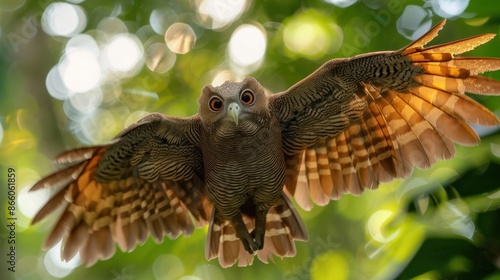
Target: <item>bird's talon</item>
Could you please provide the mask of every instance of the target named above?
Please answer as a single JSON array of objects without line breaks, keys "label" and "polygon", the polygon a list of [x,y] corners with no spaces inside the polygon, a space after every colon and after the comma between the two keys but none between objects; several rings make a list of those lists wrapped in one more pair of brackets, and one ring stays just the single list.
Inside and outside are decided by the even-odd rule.
[{"label": "bird's talon", "polygon": [[264,232],[258,232],[254,229],[250,234],[254,240],[257,246],[257,250],[261,250],[263,249],[264,241]]},{"label": "bird's talon", "polygon": [[242,239],[242,242],[246,251],[250,254],[252,254],[259,249],[259,247],[257,243],[249,236],[249,238],[247,239]]}]

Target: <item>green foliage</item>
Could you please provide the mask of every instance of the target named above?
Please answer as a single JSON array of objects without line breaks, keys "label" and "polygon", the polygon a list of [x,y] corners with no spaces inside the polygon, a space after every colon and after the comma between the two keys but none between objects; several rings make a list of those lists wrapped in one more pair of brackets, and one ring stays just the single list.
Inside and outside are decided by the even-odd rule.
[{"label": "green foliage", "polygon": [[[248,75],[256,77],[271,92],[280,92],[308,75],[329,59],[350,56],[373,51],[398,49],[411,42],[396,31],[397,22],[408,5],[424,6],[430,13],[429,3],[413,0],[362,1],[342,9],[325,1],[250,1],[242,14],[232,22],[218,29],[207,28],[207,23],[197,15],[197,5],[203,1],[85,1],[78,5],[85,11],[87,23],[82,33],[91,35],[102,49],[111,35],[101,30],[104,18],[115,17],[126,27],[126,32],[136,35],[145,51],[154,43],[165,44],[164,37],[147,26],[155,9],[165,16],[162,23],[165,29],[177,21],[192,27],[197,40],[187,54],[174,54],[170,51],[155,58],[161,63],[170,63],[166,54],[176,58],[171,68],[163,73],[145,65],[131,75],[112,73],[101,77],[100,86],[103,101],[89,113],[73,110],[69,101],[50,97],[46,83],[49,70],[60,61],[69,38],[62,36],[50,36],[41,31],[42,13],[54,1],[38,1],[34,2],[10,0],[0,5],[0,103],[1,145],[0,156],[5,166],[16,168],[18,175],[19,208],[39,205],[47,196],[24,193],[37,179],[51,171],[50,158],[67,148],[109,141],[116,133],[148,112],[158,111],[169,115],[188,116],[196,113],[198,95],[203,85],[211,83],[217,75],[226,71],[236,78]],[[367,191],[360,197],[347,196],[324,207],[315,207],[309,212],[300,211],[309,231],[310,240],[306,243],[297,243],[297,257],[282,259],[266,265],[256,260],[252,267],[221,269],[216,260],[207,262],[204,256],[206,228],[199,229],[189,238],[182,237],[157,244],[150,240],[130,253],[119,252],[112,258],[88,268],[80,266],[67,275],[68,279],[322,279],[445,279],[499,279],[498,260],[500,256],[499,213],[500,131],[494,129],[484,132],[483,143],[474,147],[457,147],[457,156],[452,160],[440,162],[430,170],[417,170],[410,179],[383,184],[375,191]],[[33,227],[29,225],[31,209],[18,212],[17,279],[53,279],[46,266],[47,253],[40,249],[56,217]],[[500,13],[497,2],[472,1],[462,15],[449,21],[437,39],[438,43],[489,32],[498,34]],[[228,56],[228,42],[240,24],[253,24],[264,30],[267,43],[265,55],[261,63],[249,68],[237,68]],[[473,51],[470,55],[498,57],[499,38]],[[498,114],[500,110],[500,97],[473,97]],[[487,76],[500,80],[500,71]],[[431,18],[434,26],[441,18],[435,15]],[[225,7],[219,6],[219,12],[223,13]]]}]

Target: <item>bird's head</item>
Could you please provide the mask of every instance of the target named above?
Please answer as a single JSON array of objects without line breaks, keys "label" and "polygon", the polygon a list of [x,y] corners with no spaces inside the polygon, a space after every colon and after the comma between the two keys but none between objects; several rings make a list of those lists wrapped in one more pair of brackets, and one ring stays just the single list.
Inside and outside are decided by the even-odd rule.
[{"label": "bird's head", "polygon": [[268,104],[268,97],[263,87],[253,78],[247,78],[240,82],[231,82],[227,81],[223,84],[216,87],[209,85],[203,87],[199,101],[199,115],[204,125],[208,128],[219,129],[223,128],[227,131],[245,131],[250,133],[254,131],[271,117]]}]

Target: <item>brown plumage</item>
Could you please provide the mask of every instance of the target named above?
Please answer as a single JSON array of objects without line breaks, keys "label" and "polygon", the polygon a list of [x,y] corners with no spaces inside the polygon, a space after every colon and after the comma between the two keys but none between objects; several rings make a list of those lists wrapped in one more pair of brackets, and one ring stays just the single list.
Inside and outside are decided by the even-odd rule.
[{"label": "brown plumage", "polygon": [[467,96],[465,92],[486,95],[499,95],[500,82],[479,76],[481,73],[500,69],[500,59],[456,57],[492,39],[494,35],[488,34],[432,47],[424,47],[444,25],[443,21],[421,38],[399,51],[370,53],[347,59],[330,60],[309,76],[285,91],[274,95],[268,94],[256,80],[249,78],[237,83],[229,81],[218,87],[205,86],[200,96],[198,114],[189,118],[176,118],[158,114],[151,114],[122,132],[107,145],[76,149],[62,154],[55,160],[68,166],[40,180],[31,190],[46,188],[53,190],[54,195],[33,219],[34,224],[61,206],[65,209],[46,241],[45,247],[51,247],[63,239],[62,256],[66,261],[79,252],[84,263],[90,265],[101,259],[109,259],[115,253],[115,243],[124,251],[131,251],[150,236],[158,243],[165,237],[175,238],[181,234],[189,235],[196,227],[209,225],[206,249],[207,260],[218,257],[221,266],[252,264],[255,255],[265,263],[274,256],[290,257],[296,254],[295,240],[307,240],[308,236],[302,221],[288,198],[292,196],[301,208],[308,210],[313,204],[324,205],[345,193],[360,194],[366,189],[376,189],[380,182],[407,177],[414,167],[427,168],[440,159],[446,159],[454,156],[454,143],[469,145],[478,143],[479,138],[469,124],[494,126],[500,122],[493,113]]}]

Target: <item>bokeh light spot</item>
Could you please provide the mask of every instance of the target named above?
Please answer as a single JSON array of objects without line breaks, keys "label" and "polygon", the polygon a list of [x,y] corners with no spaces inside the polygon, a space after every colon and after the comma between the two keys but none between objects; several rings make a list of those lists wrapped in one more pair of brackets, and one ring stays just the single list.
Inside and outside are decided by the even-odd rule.
[{"label": "bokeh light spot", "polygon": [[74,128],[76,133],[76,137],[81,141],[88,144],[95,144],[104,143],[108,141],[114,137],[118,129],[115,117],[112,113],[108,110],[98,108],[78,120],[80,121],[76,123]]},{"label": "bokeh light spot", "polygon": [[101,70],[100,65],[96,56],[93,52],[85,48],[78,48],[74,47],[66,51],[59,64],[59,68],[60,75],[65,86],[72,92],[86,92],[98,85],[101,77]]},{"label": "bokeh light spot", "polygon": [[260,28],[254,25],[245,24],[238,27],[233,33],[230,39],[228,47],[229,53],[229,59],[237,65],[243,67],[249,67],[262,61],[265,53],[267,43],[264,31]]},{"label": "bokeh light spot", "polygon": [[474,26],[476,27],[481,26],[485,24],[489,21],[490,17],[476,17],[472,18],[464,20],[466,24],[471,25],[469,26]]},{"label": "bokeh light spot", "polygon": [[145,61],[146,65],[151,71],[159,73],[164,73],[170,70],[174,66],[176,59],[175,53],[171,52],[168,48],[164,43],[154,43],[147,48],[146,53],[146,59]]},{"label": "bokeh light spot", "polygon": [[34,217],[39,210],[48,200],[50,196],[50,192],[45,189],[40,190],[35,192],[28,192],[30,188],[29,186],[22,187],[17,198],[18,203],[19,207],[19,211],[25,216],[29,218]]},{"label": "bokeh light spot", "polygon": [[203,0],[199,2],[198,11],[198,17],[201,22],[201,24],[208,28],[213,29],[221,29],[225,27],[231,23],[239,17],[242,13],[247,5],[247,0]]},{"label": "bokeh light spot", "polygon": [[444,18],[451,18],[456,17],[460,15],[464,12],[467,7],[469,3],[469,0],[432,0],[432,6],[435,13]]},{"label": "bokeh light spot", "polygon": [[308,54],[314,55],[320,52],[324,47],[325,42],[322,32],[318,26],[311,22],[305,22],[301,23],[295,23],[288,25],[285,31],[284,38],[286,46],[291,50],[298,53]]},{"label": "bokeh light spot", "polygon": [[68,262],[62,261],[61,252],[61,241],[57,244],[46,253],[44,260],[44,264],[47,271],[53,276],[58,278],[62,278],[70,274],[74,268],[76,268],[80,263],[80,258],[79,253],[72,259]]},{"label": "bokeh light spot", "polygon": [[140,65],[143,60],[143,53],[144,53],[142,45],[136,37],[135,35],[129,34],[119,34],[110,39],[110,40],[104,49],[104,55],[108,66],[111,70],[124,73],[129,72],[133,70]]},{"label": "bokeh light spot", "polygon": [[223,84],[224,82],[229,81],[235,81],[235,75],[233,71],[229,70],[224,70],[219,72],[218,72],[213,79],[211,83],[212,86],[219,86]]},{"label": "bokeh light spot", "polygon": [[73,107],[80,112],[87,113],[92,111],[99,107],[102,101],[103,97],[102,90],[99,88],[95,88],[87,92],[74,94],[69,99]]},{"label": "bokeh light spot", "polygon": [[44,11],[42,18],[42,29],[48,34],[52,36],[61,36],[70,37],[83,31],[87,24],[87,19],[85,13],[81,7],[76,5],[61,2],[57,2],[49,5]]},{"label": "bokeh light spot", "polygon": [[155,9],[152,11],[150,15],[149,22],[153,30],[158,34],[163,35],[167,29],[168,26],[174,22],[174,20],[177,16],[173,10],[168,8],[161,8],[159,9]]},{"label": "bokeh light spot", "polygon": [[324,0],[328,3],[332,4],[341,8],[345,8],[350,6],[359,1],[357,0]]},{"label": "bokeh light spot", "polygon": [[160,256],[154,261],[152,269],[153,269],[153,274],[156,280],[160,280],[175,279],[179,278],[184,275],[185,271],[184,265],[180,259],[176,256],[170,254],[166,254]]},{"label": "bokeh light spot", "polygon": [[123,21],[115,17],[107,17],[109,18],[105,18],[100,21],[97,27],[97,29],[102,31],[109,35],[112,35],[125,33],[129,32],[127,27]]},{"label": "bokeh light spot", "polygon": [[308,10],[291,18],[285,22],[283,37],[284,43],[287,49],[294,53],[310,59],[317,59],[328,53],[332,53],[338,51],[342,43],[344,38],[342,29],[328,17],[314,10]]},{"label": "bokeh light spot", "polygon": [[51,69],[47,75],[46,80],[46,86],[49,93],[53,98],[60,100],[64,100],[68,98],[70,94],[69,90],[64,83],[60,74],[59,67],[59,65],[55,65],[55,66],[51,68]]},{"label": "bokeh light spot", "polygon": [[406,38],[412,40],[416,40],[428,31],[432,26],[432,19],[429,15],[425,9],[419,6],[411,5],[407,5],[405,9],[402,14],[397,21],[396,25],[398,32]]},{"label": "bokeh light spot", "polygon": [[390,220],[393,215],[393,212],[388,210],[379,210],[370,216],[367,223],[367,229],[371,237],[375,240],[382,243],[386,243],[396,238],[399,233],[399,229],[394,232],[385,238],[383,232],[383,228],[389,219]]},{"label": "bokeh light spot", "polygon": [[163,19],[164,19],[162,15],[163,13],[163,11],[156,9],[151,12],[149,22],[155,32],[159,34],[164,34],[165,30],[166,30],[164,25],[163,24]]},{"label": "bokeh light spot", "polygon": [[165,34],[165,41],[168,47],[172,52],[180,54],[184,54],[190,51],[194,45],[196,38],[195,34],[192,28],[188,25],[184,23],[173,23],[167,30]]},{"label": "bokeh light spot", "polygon": [[83,48],[91,52],[95,57],[99,57],[100,53],[100,49],[95,39],[91,36],[87,34],[78,34],[69,39],[67,43],[66,42],[65,51],[67,52],[74,48],[79,49]]}]

